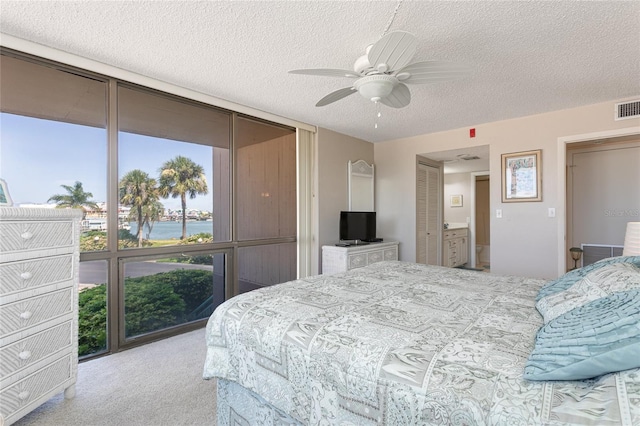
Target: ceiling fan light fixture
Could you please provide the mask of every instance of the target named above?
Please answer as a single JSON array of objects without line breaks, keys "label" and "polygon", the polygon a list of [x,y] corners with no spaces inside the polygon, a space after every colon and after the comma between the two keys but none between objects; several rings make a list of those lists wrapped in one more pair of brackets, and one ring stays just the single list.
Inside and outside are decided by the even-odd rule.
[{"label": "ceiling fan light fixture", "polygon": [[378,102],[382,99],[387,97],[398,83],[398,81],[395,77],[387,75],[373,75],[369,76],[363,77],[356,81],[354,85],[355,89],[364,97],[374,102]]},{"label": "ceiling fan light fixture", "polygon": [[390,23],[380,39],[366,48],[366,54],[359,57],[354,64],[353,71],[342,69],[301,69],[288,71],[295,74],[353,78],[357,81],[353,85],[336,90],[325,96],[316,103],[317,107],[325,106],[349,96],[357,91],[366,99],[393,108],[405,108],[411,101],[411,94],[407,85],[432,83],[457,78],[466,74],[466,70],[462,67],[440,61],[425,61],[410,63],[417,49],[417,42],[415,36],[405,31],[396,31],[387,33]]},{"label": "ceiling fan light fixture", "polygon": [[355,62],[353,68],[356,73],[363,75],[365,71],[371,68],[371,64],[369,62],[368,57],[367,55],[363,55],[358,58]]}]

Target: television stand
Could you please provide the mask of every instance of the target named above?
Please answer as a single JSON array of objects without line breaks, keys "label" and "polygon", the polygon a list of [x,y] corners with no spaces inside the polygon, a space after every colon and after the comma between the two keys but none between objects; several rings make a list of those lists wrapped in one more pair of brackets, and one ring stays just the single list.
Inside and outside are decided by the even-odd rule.
[{"label": "television stand", "polygon": [[[379,261],[398,260],[398,251],[399,243],[396,241],[379,242],[374,244],[364,244],[361,242],[355,244],[350,241],[342,241],[334,245],[326,245],[322,247],[322,274],[334,274],[365,266]],[[338,246],[343,243],[352,244],[348,246]]]},{"label": "television stand", "polygon": [[335,244],[338,247],[345,247],[362,246],[370,244],[370,241],[360,240],[345,240]]}]

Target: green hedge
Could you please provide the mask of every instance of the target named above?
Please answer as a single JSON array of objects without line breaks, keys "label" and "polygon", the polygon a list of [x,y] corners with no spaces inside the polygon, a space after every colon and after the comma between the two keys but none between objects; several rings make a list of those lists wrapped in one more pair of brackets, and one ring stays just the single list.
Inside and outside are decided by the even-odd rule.
[{"label": "green hedge", "polygon": [[[125,332],[127,337],[143,334],[198,319],[198,315],[192,313],[213,294],[213,276],[211,271],[178,269],[172,271],[141,277],[125,279]],[[101,285],[81,291],[79,295],[79,356],[95,353],[106,349],[107,330],[106,293],[106,285]]]}]

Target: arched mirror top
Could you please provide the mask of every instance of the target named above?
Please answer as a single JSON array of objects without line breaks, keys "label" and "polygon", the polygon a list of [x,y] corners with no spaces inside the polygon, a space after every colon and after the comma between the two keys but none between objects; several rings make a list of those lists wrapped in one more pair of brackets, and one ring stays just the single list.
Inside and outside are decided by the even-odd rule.
[{"label": "arched mirror top", "polygon": [[365,160],[358,160],[354,162],[349,161],[348,166],[348,176],[349,210],[354,211],[374,211],[374,186],[375,173],[373,164],[369,165]]}]

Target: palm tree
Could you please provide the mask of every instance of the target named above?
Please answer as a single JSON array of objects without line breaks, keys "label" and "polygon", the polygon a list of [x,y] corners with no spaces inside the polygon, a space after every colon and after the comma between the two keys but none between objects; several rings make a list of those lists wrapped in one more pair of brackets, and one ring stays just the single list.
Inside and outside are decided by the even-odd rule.
[{"label": "palm tree", "polygon": [[155,223],[160,220],[164,212],[163,204],[158,201],[156,201],[148,205],[143,208],[144,220],[144,226],[147,230],[146,235],[147,240],[151,232]]},{"label": "palm tree", "polygon": [[58,194],[51,196],[48,200],[48,202],[53,201],[57,204],[56,208],[78,208],[83,210],[83,220],[86,215],[85,206],[93,210],[98,210],[101,208],[94,202],[89,199],[93,197],[92,193],[84,191],[82,183],[77,180],[73,186],[65,185],[61,185],[67,192],[67,194]]},{"label": "palm tree", "polygon": [[121,178],[119,185],[119,197],[121,205],[132,207],[132,215],[137,222],[138,227],[136,236],[138,240],[138,247],[142,247],[143,236],[142,232],[145,221],[145,216],[146,210],[157,202],[158,196],[157,182],[145,172],[138,169],[134,169]]},{"label": "palm tree", "polygon": [[191,159],[181,156],[176,156],[175,158],[164,163],[159,170],[160,175],[159,182],[159,192],[162,197],[166,198],[170,196],[174,198],[180,197],[182,210],[182,234],[181,239],[186,239],[186,197],[193,199],[199,194],[204,195],[208,193],[206,178],[203,167],[195,163]]}]

